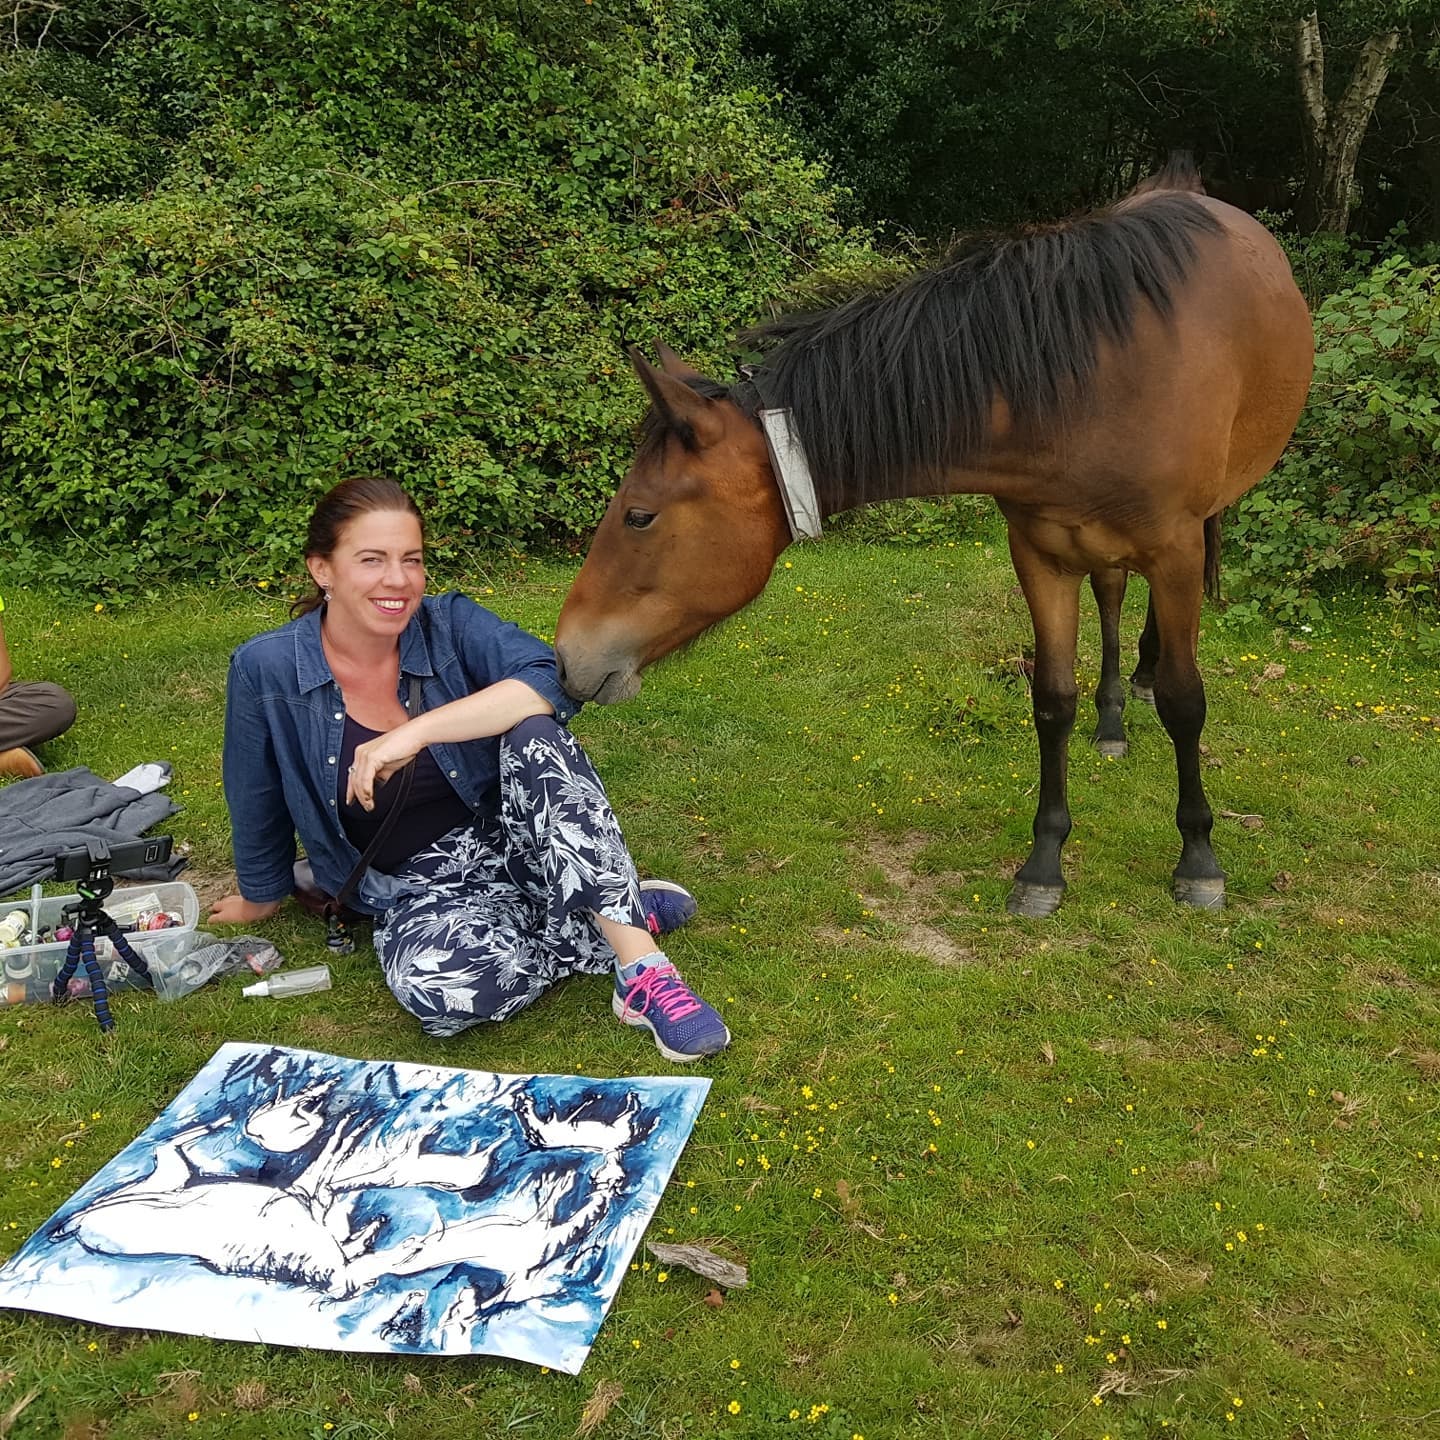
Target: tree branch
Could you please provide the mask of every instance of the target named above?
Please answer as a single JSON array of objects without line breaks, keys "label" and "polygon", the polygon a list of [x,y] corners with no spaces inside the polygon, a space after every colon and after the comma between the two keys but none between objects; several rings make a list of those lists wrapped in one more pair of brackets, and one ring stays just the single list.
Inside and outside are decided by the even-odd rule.
[{"label": "tree branch", "polygon": [[1316,150],[1323,149],[1327,120],[1327,107],[1324,86],[1324,58],[1319,26],[1318,12],[1313,11],[1297,22],[1296,44],[1297,66],[1302,105],[1307,127],[1307,138]]},{"label": "tree branch", "polygon": [[1387,79],[1392,59],[1399,45],[1400,35],[1398,29],[1368,36],[1350,80],[1333,116],[1332,123],[1342,131],[1357,127],[1363,132]]}]

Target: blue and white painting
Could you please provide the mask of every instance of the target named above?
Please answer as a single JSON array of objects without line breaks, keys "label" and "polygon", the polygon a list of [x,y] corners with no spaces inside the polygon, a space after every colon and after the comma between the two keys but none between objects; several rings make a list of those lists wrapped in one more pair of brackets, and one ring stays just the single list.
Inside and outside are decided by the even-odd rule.
[{"label": "blue and white painting", "polygon": [[578,1373],[686,1141],[711,1082],[687,1078],[592,1079],[561,1075],[518,1076],[402,1063],[364,1062],[283,1047],[227,1043],[151,1126],[80,1190],[0,1270],[0,1304],[105,1323],[226,1338],[342,1350],[505,1356]]}]

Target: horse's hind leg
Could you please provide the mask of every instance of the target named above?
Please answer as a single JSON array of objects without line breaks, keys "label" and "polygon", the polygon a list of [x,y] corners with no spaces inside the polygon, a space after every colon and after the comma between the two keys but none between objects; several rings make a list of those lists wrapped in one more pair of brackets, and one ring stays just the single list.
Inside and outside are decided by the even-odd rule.
[{"label": "horse's hind leg", "polygon": [[1159,649],[1155,673],[1155,701],[1158,714],[1174,744],[1178,779],[1177,825],[1182,839],[1182,854],[1172,877],[1175,900],[1202,908],[1220,908],[1224,904],[1225,878],[1211,846],[1212,813],[1204,793],[1200,767],[1199,745],[1206,714],[1205,693],[1197,662],[1198,629],[1201,604],[1203,562],[1198,544],[1193,551],[1170,551],[1150,568],[1151,603],[1156,625]]},{"label": "horse's hind leg", "polygon": [[1131,692],[1135,699],[1153,706],[1155,702],[1155,676],[1159,650],[1159,640],[1153,593],[1147,607],[1146,621],[1139,640],[1137,664],[1131,678]]},{"label": "horse's hind leg", "polygon": [[1012,559],[1032,616],[1035,638],[1033,714],[1040,755],[1040,785],[1031,853],[1016,875],[1006,906],[1011,913],[1033,917],[1048,916],[1059,907],[1065,886],[1061,866],[1061,850],[1072,826],[1067,801],[1068,742],[1076,714],[1077,688],[1075,673],[1080,577],[1062,573],[1011,526],[1010,541]]},{"label": "horse's hind leg", "polygon": [[1100,677],[1095,696],[1098,721],[1093,741],[1102,755],[1119,758],[1126,756],[1128,748],[1123,722],[1125,688],[1120,675],[1120,621],[1128,580],[1127,571],[1121,567],[1092,571],[1090,582],[1098,605],[1102,643],[1102,660]]}]

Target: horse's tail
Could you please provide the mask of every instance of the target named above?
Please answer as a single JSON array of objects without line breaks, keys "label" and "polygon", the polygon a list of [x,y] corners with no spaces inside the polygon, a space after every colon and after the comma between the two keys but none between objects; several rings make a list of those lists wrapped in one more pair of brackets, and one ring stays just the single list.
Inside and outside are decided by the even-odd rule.
[{"label": "horse's tail", "polygon": [[1171,151],[1164,166],[1154,174],[1140,181],[1130,193],[1136,195],[1157,191],[1176,191],[1205,194],[1204,184],[1195,164],[1192,151],[1177,148]]},{"label": "horse's tail", "polygon": [[1222,521],[1222,512],[1218,512],[1204,520],[1204,590],[1207,597],[1214,601],[1220,600]]}]

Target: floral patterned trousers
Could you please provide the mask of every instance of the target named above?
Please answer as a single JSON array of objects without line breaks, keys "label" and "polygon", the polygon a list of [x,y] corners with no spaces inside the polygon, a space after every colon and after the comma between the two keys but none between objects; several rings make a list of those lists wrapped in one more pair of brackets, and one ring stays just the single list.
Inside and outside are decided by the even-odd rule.
[{"label": "floral patterned trousers", "polygon": [[418,1018],[425,1033],[442,1038],[486,1021],[506,1020],[569,973],[611,973],[616,958],[588,911],[625,925],[645,926],[635,868],[600,780],[577,741],[551,717],[531,717],[501,737],[500,764],[501,814],[455,829],[415,855],[396,875],[412,892],[389,909],[376,926],[373,940],[388,984],[401,1006]]}]

